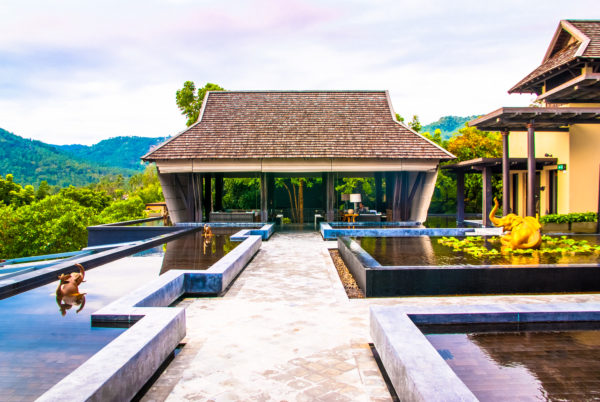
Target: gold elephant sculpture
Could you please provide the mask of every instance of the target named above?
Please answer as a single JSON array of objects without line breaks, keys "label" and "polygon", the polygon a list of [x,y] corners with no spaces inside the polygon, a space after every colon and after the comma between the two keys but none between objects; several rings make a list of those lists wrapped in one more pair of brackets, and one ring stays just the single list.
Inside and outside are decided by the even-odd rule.
[{"label": "gold elephant sculpture", "polygon": [[518,249],[539,248],[542,241],[542,237],[540,231],[541,225],[535,217],[528,216],[524,218],[512,213],[500,218],[496,218],[495,214],[499,206],[498,199],[494,198],[495,205],[490,213],[489,217],[493,224],[498,227],[502,227],[507,233],[501,237],[501,242],[503,247],[509,247],[513,249]]}]

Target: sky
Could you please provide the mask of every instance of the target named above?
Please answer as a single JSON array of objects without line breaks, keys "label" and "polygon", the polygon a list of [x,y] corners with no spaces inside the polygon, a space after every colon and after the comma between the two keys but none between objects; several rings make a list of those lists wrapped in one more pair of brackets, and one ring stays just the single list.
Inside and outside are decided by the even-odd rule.
[{"label": "sky", "polygon": [[555,0],[535,1],[513,0],[419,0],[339,0],[242,1],[142,0],[85,0],[0,0],[0,127],[23,137],[55,144],[94,144],[100,140],[123,135],[154,137],[174,135],[184,129],[186,120],[175,105],[175,93],[188,79],[201,86],[210,81],[230,90],[388,90],[396,112],[409,119],[416,114],[424,125],[446,115],[468,116],[488,113],[503,106],[526,106],[534,100],[533,95],[508,95],[506,91],[539,65],[561,19],[600,19],[599,0]]}]

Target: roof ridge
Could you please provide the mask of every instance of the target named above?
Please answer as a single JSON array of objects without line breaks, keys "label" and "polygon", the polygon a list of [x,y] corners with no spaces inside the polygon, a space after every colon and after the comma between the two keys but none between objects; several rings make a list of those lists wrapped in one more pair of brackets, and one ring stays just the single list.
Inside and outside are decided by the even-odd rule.
[{"label": "roof ridge", "polygon": [[217,93],[367,93],[371,92],[382,93],[386,92],[386,90],[376,89],[378,90],[372,89],[374,90],[237,90],[215,91],[210,91]]}]

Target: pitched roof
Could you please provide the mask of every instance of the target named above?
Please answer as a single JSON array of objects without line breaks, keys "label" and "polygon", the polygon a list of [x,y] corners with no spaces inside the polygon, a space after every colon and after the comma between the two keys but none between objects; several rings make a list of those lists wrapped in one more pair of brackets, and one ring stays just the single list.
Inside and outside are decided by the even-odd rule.
[{"label": "pitched roof", "polygon": [[540,92],[535,88],[541,86],[539,82],[544,76],[560,70],[573,63],[577,63],[586,59],[600,59],[600,20],[562,20],[559,25],[556,32],[540,66],[533,71],[520,81],[507,92],[512,93],[525,93]]},{"label": "pitched roof", "polygon": [[198,122],[144,156],[143,160],[198,159],[299,158],[381,158],[452,159],[453,155],[396,121],[387,91],[224,91],[207,93]]}]

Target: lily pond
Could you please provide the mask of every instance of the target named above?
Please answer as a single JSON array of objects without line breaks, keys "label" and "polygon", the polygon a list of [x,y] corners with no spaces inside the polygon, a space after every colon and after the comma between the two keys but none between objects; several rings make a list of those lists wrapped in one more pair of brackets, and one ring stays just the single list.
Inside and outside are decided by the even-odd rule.
[{"label": "lily pond", "polygon": [[455,237],[433,237],[426,236],[383,238],[359,238],[355,239],[376,261],[385,266],[445,266],[468,265],[533,265],[556,264],[594,264],[600,262],[600,237],[592,235],[574,235],[570,236],[543,236],[541,247],[536,250],[518,250],[502,249],[499,237],[488,237],[472,236],[459,238]]}]

